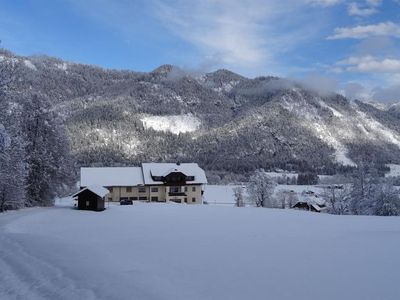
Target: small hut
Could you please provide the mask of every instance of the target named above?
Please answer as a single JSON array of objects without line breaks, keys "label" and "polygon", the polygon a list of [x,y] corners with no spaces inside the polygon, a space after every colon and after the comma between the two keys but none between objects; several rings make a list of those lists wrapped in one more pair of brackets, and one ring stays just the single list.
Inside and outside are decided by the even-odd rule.
[{"label": "small hut", "polygon": [[103,211],[105,208],[105,202],[104,198],[109,192],[109,190],[101,186],[92,185],[84,188],[77,192],[71,197],[77,197],[78,205],[78,209],[82,210]]}]

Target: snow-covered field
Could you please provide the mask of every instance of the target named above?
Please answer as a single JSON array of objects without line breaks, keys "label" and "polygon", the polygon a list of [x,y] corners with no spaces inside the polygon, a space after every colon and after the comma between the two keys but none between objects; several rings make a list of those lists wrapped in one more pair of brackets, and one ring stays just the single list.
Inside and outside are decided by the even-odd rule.
[{"label": "snow-covered field", "polygon": [[236,185],[207,185],[206,184],[204,193],[203,200],[206,204],[215,204],[219,205],[224,204],[229,205],[233,205],[235,204],[234,195],[234,188],[238,186]]},{"label": "snow-covered field", "polygon": [[398,282],[400,275],[400,217],[371,217],[337,216],[299,211],[256,208],[238,208],[225,206],[136,203],[132,206],[111,205],[105,212],[78,211],[71,208],[71,201],[65,200],[53,208],[36,208],[0,214],[0,299],[213,299],[399,299],[400,289]]}]

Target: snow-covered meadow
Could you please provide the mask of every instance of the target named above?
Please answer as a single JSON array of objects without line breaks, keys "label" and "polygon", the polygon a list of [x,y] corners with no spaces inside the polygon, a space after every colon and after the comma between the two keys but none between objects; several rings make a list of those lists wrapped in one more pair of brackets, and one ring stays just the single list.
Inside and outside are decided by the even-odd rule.
[{"label": "snow-covered meadow", "polygon": [[237,299],[399,299],[400,291],[398,280],[400,273],[400,217],[338,216],[300,211],[248,207],[239,209],[231,206],[136,203],[132,206],[111,205],[105,212],[78,211],[71,208],[72,204],[69,199],[65,199],[52,208],[34,208],[0,214],[0,299]]}]

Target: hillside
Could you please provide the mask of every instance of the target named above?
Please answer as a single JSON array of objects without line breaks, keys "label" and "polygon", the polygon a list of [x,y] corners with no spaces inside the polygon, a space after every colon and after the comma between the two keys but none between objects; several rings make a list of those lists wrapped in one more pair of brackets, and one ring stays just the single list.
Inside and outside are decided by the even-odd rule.
[{"label": "hillside", "polygon": [[54,110],[59,113],[68,131],[73,153],[80,165],[119,165],[136,164],[143,161],[198,161],[205,169],[243,173],[261,167],[270,170],[277,168],[289,170],[302,170],[315,169],[321,173],[331,174],[353,166],[360,157],[367,158],[380,165],[387,163],[400,163],[400,120],[397,106],[385,107],[349,100],[339,95],[321,95],[294,82],[274,77],[261,77],[250,79],[226,70],[220,70],[202,75],[189,73],[170,65],[164,65],[148,73],[102,69],[98,67],[72,63],[45,56],[21,57],[2,49],[0,53],[1,76],[8,79],[5,92],[0,99],[4,114],[12,115],[14,109],[23,101],[28,101],[35,93],[49,99]]}]

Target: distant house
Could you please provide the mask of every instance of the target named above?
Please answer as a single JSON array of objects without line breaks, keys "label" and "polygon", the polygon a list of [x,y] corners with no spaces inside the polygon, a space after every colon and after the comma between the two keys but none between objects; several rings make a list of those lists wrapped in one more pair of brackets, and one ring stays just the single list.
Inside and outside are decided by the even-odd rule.
[{"label": "distant house", "polygon": [[82,189],[73,195],[72,196],[73,198],[76,197],[78,202],[78,209],[83,210],[103,211],[105,208],[105,196],[110,192],[106,188],[96,185],[92,185]]},{"label": "distant house", "polygon": [[293,208],[298,209],[311,211],[316,212],[320,212],[324,210],[326,208],[325,204],[319,203],[315,203],[304,201],[298,201],[293,207]]},{"label": "distant house", "polygon": [[95,185],[107,188],[109,192],[105,196],[106,201],[113,201],[117,202],[123,200],[143,201],[162,202],[171,201],[179,203],[198,204],[202,203],[202,198],[204,186],[207,182],[205,172],[195,163],[144,163],[139,167],[105,167],[81,168],[81,189]]}]

